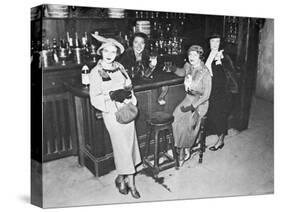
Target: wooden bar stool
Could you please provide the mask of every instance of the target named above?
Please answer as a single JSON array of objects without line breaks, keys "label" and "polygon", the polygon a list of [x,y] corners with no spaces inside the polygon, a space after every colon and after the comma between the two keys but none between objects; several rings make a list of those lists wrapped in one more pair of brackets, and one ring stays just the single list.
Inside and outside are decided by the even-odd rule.
[{"label": "wooden bar stool", "polygon": [[[179,163],[176,151],[174,144],[174,139],[173,135],[172,124],[175,118],[170,114],[163,112],[155,112],[147,122],[149,126],[149,134],[145,146],[145,151],[143,161],[144,166],[150,168],[153,172],[154,176],[158,176],[159,172],[167,169],[173,167],[179,168]],[[151,138],[154,133],[154,153],[150,155],[150,150]],[[163,157],[164,159],[163,163],[159,164],[160,157]],[[168,154],[168,149],[172,149],[172,155]],[[162,137],[162,143],[160,141]]]}]

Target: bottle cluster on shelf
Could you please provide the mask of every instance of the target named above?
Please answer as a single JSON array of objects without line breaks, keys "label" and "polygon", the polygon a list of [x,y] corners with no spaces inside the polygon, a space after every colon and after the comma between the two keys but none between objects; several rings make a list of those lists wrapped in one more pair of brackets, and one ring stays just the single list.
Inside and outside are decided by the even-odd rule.
[{"label": "bottle cluster on shelf", "polygon": [[51,42],[49,39],[44,40],[42,44],[42,59],[43,67],[48,67],[54,65],[60,65],[64,66],[70,63],[80,64],[92,61],[94,64],[97,60],[96,47],[94,44],[90,42],[88,33],[86,31],[80,39],[76,31],[73,38],[68,31],[65,38],[58,40],[54,37]]},{"label": "bottle cluster on shelf", "polygon": [[239,18],[237,17],[230,16],[225,18],[225,26],[226,26],[225,30],[225,34],[226,42],[234,44],[238,43],[237,42],[238,36],[239,22]]},{"label": "bottle cluster on shelf", "polygon": [[130,11],[126,13],[127,15],[127,16],[136,18],[137,19],[179,19],[179,20],[183,19],[183,20],[187,18],[187,14],[183,13],[167,12],[149,11]]},{"label": "bottle cluster on shelf", "polygon": [[[41,58],[42,66],[45,68],[58,65],[64,66],[69,64],[73,64],[96,63],[99,57],[96,53],[97,48],[99,44],[94,42],[94,40],[91,36],[90,33],[86,32],[79,36],[77,32],[71,34],[67,31],[65,37],[59,39],[55,38],[51,39],[47,38],[42,41],[42,45],[40,41],[32,41],[31,54],[35,51],[41,51]],[[183,39],[179,35],[177,29],[172,29],[171,24],[164,25],[162,24],[158,24],[155,22],[153,26],[152,33],[148,40],[146,47],[150,52],[153,55],[161,56],[166,55],[177,55],[182,53],[183,45]],[[128,32],[119,32],[116,38],[126,49],[130,46],[130,42],[133,36],[133,30],[129,30]]]},{"label": "bottle cluster on shelf", "polygon": [[150,39],[150,45],[149,47],[151,52],[153,52],[160,56],[168,54],[169,55],[177,55],[182,53],[183,47],[183,33],[182,33],[184,26],[184,21],[180,21],[182,22],[171,23],[161,22],[152,22],[151,34]]}]

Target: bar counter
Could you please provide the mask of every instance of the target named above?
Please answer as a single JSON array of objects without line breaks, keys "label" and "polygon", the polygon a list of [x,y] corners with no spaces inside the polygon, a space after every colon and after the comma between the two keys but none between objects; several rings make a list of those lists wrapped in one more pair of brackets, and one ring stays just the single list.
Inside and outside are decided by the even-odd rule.
[{"label": "bar counter", "polygon": [[[96,177],[101,176],[115,169],[114,165],[111,142],[110,141],[109,135],[104,125],[101,114],[91,105],[89,97],[89,88],[85,87],[80,82],[66,81],[64,83],[65,88],[72,94],[73,103],[74,105],[77,134],[78,154],[79,164],[82,166],[86,166]],[[133,86],[138,103],[139,113],[135,121],[138,138],[141,154],[143,154],[144,145],[146,140],[148,130],[146,121],[153,112],[160,111],[171,113],[177,105],[184,97],[184,93],[183,77],[179,77],[172,73],[167,73],[157,69],[153,75],[153,79],[133,80]],[[158,102],[160,96],[165,100],[166,104],[160,105]]]},{"label": "bar counter", "polygon": [[[179,84],[183,83],[184,79],[183,77],[179,77],[177,76],[173,73],[167,73],[159,70],[152,74],[153,78],[151,79],[143,79],[133,80],[133,90],[136,92],[154,89],[164,86],[178,85]],[[84,97],[88,97],[89,95],[89,88],[84,86],[80,83],[76,81],[76,82],[65,81],[64,84],[68,90],[74,94],[76,96]]]}]

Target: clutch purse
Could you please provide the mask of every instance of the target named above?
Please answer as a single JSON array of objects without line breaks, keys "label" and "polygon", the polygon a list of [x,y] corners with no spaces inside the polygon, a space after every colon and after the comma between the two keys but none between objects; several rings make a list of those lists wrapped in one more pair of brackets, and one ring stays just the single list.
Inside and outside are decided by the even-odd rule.
[{"label": "clutch purse", "polygon": [[136,117],[138,113],[138,109],[137,106],[136,106],[131,103],[127,103],[129,104],[126,104],[122,107],[118,108],[116,104],[117,110],[117,112],[115,114],[117,122],[121,123],[122,124],[127,124],[134,120]]}]

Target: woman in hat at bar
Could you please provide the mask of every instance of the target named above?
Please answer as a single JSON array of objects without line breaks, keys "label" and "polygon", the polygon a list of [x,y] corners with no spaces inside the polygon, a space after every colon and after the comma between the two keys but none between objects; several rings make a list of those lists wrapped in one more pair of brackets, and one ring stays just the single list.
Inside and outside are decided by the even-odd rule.
[{"label": "woman in hat at bar", "polygon": [[[131,76],[140,77],[140,76],[149,77],[154,70],[156,66],[157,62],[157,57],[152,57],[155,59],[151,60],[150,58],[148,50],[145,48],[147,43],[147,35],[141,32],[138,32],[133,35],[132,42],[132,46],[127,49],[126,50],[120,57],[118,61],[122,64]],[[143,71],[143,76],[141,72],[141,71]]]},{"label": "woman in hat at bar", "polygon": [[175,68],[174,73],[179,76],[185,76],[184,84],[185,86],[186,96],[182,101],[176,108],[173,113],[175,120],[173,124],[173,132],[175,141],[175,145],[178,149],[180,154],[179,157],[181,167],[184,162],[190,158],[190,147],[192,147],[198,134],[201,121],[201,119],[207,112],[209,104],[208,100],[210,95],[211,89],[211,77],[210,73],[208,69],[204,64],[202,60],[203,51],[202,47],[197,45],[192,45],[188,50],[188,57],[189,63],[185,63],[184,68]]},{"label": "woman in hat at bar", "polygon": [[[91,35],[102,43],[102,44],[96,52],[103,57],[91,71],[90,76],[90,99],[93,106],[102,112],[103,120],[106,127],[109,133],[112,145],[115,165],[118,175],[115,181],[115,183],[121,194],[128,194],[129,191],[134,198],[140,198],[140,195],[135,185],[135,180],[134,176],[136,172],[135,166],[141,163],[141,159],[135,127],[135,122],[133,121],[127,124],[121,124],[116,119],[115,112],[117,112],[117,107],[120,108],[126,103],[132,102],[135,106],[137,102],[135,95],[131,89],[128,93],[128,89],[132,86],[131,81],[123,66],[119,63],[115,61],[116,56],[124,52],[124,48],[120,43],[113,39],[104,37],[97,35]],[[114,91],[122,89],[117,95],[112,95]]]},{"label": "woman in hat at bar", "polygon": [[207,133],[210,135],[217,135],[217,140],[215,144],[209,148],[212,151],[216,151],[224,147],[224,138],[227,133],[228,127],[228,115],[230,111],[229,96],[230,93],[228,89],[229,87],[232,91],[230,92],[238,92],[238,86],[236,78],[234,74],[235,70],[233,63],[230,57],[226,54],[222,48],[222,37],[218,34],[214,34],[208,38],[210,49],[205,56],[206,60],[205,64],[208,68],[212,76],[212,91],[210,97],[210,103],[209,110],[207,116]]}]

